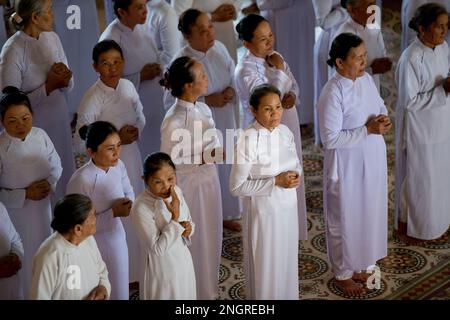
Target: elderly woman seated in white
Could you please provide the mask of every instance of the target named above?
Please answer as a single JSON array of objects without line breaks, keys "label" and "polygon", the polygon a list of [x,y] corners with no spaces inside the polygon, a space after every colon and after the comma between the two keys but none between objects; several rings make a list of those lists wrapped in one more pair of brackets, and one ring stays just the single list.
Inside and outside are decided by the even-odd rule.
[{"label": "elderly woman seated in white", "polygon": [[106,266],[101,256],[93,236],[96,231],[96,222],[95,209],[90,199],[86,196],[79,194],[70,194],[58,201],[54,211],[54,217],[51,224],[52,228],[56,230],[40,247],[33,261],[33,275],[30,295],[30,299],[75,300],[83,299],[92,300],[103,300],[108,299],[111,289]]}]

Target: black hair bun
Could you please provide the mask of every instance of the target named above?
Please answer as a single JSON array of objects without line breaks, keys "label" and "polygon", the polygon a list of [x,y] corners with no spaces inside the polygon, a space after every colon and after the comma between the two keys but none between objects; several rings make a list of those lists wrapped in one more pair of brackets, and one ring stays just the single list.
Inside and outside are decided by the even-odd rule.
[{"label": "black hair bun", "polygon": [[2,94],[9,95],[7,94],[20,93],[20,90],[16,87],[12,86],[8,86],[6,87],[2,90]]},{"label": "black hair bun", "polygon": [[85,141],[87,136],[88,126],[89,125],[85,125],[81,127],[78,132],[81,139]]}]

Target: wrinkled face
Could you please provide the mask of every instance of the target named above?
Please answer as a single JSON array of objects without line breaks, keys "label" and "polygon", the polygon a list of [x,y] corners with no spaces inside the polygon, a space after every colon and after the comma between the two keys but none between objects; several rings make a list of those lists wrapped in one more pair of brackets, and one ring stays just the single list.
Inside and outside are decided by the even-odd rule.
[{"label": "wrinkled face", "polygon": [[212,23],[209,17],[205,13],[201,13],[198,17],[194,25],[190,29],[190,34],[185,36],[186,39],[191,47],[197,51],[206,52],[214,45],[215,37],[215,31]]},{"label": "wrinkled face", "polygon": [[350,79],[354,80],[358,77],[364,76],[367,59],[367,52],[364,43],[362,43],[357,47],[351,48],[345,60],[341,59],[340,58],[336,59],[337,66],[337,70],[344,76]]},{"label": "wrinkled face", "polygon": [[35,20],[34,20],[36,25],[41,31],[46,32],[53,31],[53,27],[54,21],[52,5],[52,0],[46,0],[40,13],[35,14]]},{"label": "wrinkled face", "polygon": [[6,112],[4,118],[2,119],[2,123],[6,131],[10,136],[23,140],[27,137],[32,128],[32,114],[29,108],[25,105],[15,105],[10,107]]},{"label": "wrinkled face", "polygon": [[100,74],[100,78],[104,84],[112,88],[116,88],[122,75],[124,66],[124,61],[122,56],[119,51],[112,49],[99,55],[98,62],[93,65],[95,70]]},{"label": "wrinkled face", "polygon": [[84,238],[86,238],[96,233],[96,211],[94,207],[93,207],[89,213],[88,217],[86,219],[81,226],[82,228],[82,233]]},{"label": "wrinkled face", "polygon": [[362,25],[365,25],[370,22],[369,17],[373,14],[370,10],[368,14],[367,12],[369,7],[374,5],[376,4],[376,0],[359,0],[355,6],[348,5],[348,11],[353,20]]},{"label": "wrinkled face", "polygon": [[102,169],[107,170],[111,167],[116,166],[118,162],[120,156],[121,148],[121,141],[119,136],[116,132],[108,136],[103,143],[98,146],[97,151],[92,151],[92,149],[88,148],[88,152],[95,164]]},{"label": "wrinkled face", "polygon": [[208,89],[208,77],[204,69],[203,64],[199,62],[195,62],[195,64],[191,67],[190,71],[192,72],[194,78],[194,82],[191,85],[192,94],[200,97],[201,96],[205,95]]},{"label": "wrinkled face", "polygon": [[273,52],[275,38],[272,31],[270,24],[266,21],[262,21],[257,27],[254,32],[252,40],[249,42],[244,40],[244,46],[254,55],[261,58],[265,58]]},{"label": "wrinkled face", "polygon": [[423,34],[422,39],[428,43],[433,46],[439,45],[444,43],[446,35],[448,31],[448,23],[449,19],[448,14],[442,14],[438,16],[435,22],[434,22],[426,29],[420,27],[419,31]]},{"label": "wrinkled face", "polygon": [[282,104],[280,98],[277,94],[273,93],[268,93],[260,99],[260,103],[256,110],[253,106],[251,108],[253,115],[260,125],[271,131],[275,128],[280,124],[283,111]]},{"label": "wrinkled face", "polygon": [[151,176],[145,182],[148,187],[149,191],[154,195],[161,198],[166,198],[170,197],[170,190],[171,186],[176,186],[176,175],[175,171],[169,164],[165,164],[156,172]]},{"label": "wrinkled face", "polygon": [[133,0],[130,6],[125,10],[119,9],[120,20],[127,25],[131,25],[134,26],[138,24],[144,24],[146,21],[148,12],[146,4],[148,0]]}]

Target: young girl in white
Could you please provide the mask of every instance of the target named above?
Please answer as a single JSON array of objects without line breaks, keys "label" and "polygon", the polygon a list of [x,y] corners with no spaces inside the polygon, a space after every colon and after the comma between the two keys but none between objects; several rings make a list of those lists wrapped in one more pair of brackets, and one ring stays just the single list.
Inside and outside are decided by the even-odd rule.
[{"label": "young girl in white", "polygon": [[194,227],[187,204],[180,188],[176,186],[176,177],[175,166],[169,155],[162,153],[154,153],[146,158],[142,176],[148,188],[138,196],[131,212],[131,217],[145,253],[141,268],[142,272],[140,283],[140,300],[151,300],[164,299],[168,300],[179,299],[183,300],[196,299],[196,286],[194,268],[192,258],[188,246]]}]

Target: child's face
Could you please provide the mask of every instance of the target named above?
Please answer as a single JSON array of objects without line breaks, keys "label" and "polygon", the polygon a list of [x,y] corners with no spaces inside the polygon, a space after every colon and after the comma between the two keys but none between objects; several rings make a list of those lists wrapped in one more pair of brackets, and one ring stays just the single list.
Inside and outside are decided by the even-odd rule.
[{"label": "child's face", "polygon": [[174,169],[169,165],[165,164],[156,172],[145,181],[148,187],[150,192],[154,195],[161,198],[166,198],[170,197],[170,190],[171,186],[176,186],[176,174]]},{"label": "child's face", "polygon": [[31,130],[32,128],[32,115],[29,109],[26,105],[14,105],[7,110],[5,114],[4,119],[2,119],[2,123],[6,131],[10,136],[24,140]]}]

